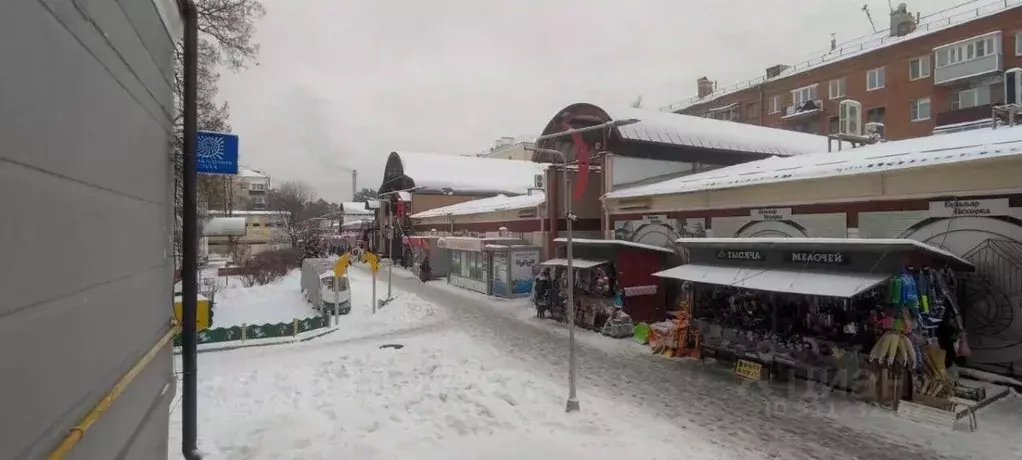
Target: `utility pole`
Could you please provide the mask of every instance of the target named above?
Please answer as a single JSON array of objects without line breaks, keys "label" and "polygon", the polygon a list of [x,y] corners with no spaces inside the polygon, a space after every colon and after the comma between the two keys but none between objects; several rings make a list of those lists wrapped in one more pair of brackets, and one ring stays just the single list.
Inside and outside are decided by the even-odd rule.
[{"label": "utility pole", "polygon": [[[572,213],[572,197],[567,160],[563,151],[536,147],[533,151],[554,155],[559,159],[563,167],[564,179],[563,179],[566,225],[566,270],[568,288],[566,309],[568,310],[569,330],[569,393],[566,405],[566,412],[573,412],[581,410],[577,395],[577,364],[575,340],[574,278],[573,267],[573,221],[575,217]],[[600,124],[583,128],[573,129],[538,137],[536,141],[537,145],[543,140],[572,135],[572,134],[611,128],[636,123],[641,120],[635,119],[626,119],[624,120],[615,120]],[[551,229],[556,228],[554,216],[551,216]]]},{"label": "utility pole", "polygon": [[566,412],[572,412],[580,410],[576,392],[576,376],[577,372],[575,336],[574,276],[573,269],[573,224],[571,183],[568,173],[568,168],[563,169],[564,176],[564,187],[566,226],[566,249],[568,285],[567,302],[569,325],[569,394],[566,406]]},{"label": "utility pole", "polygon": [[352,176],[352,202],[356,201],[357,191],[357,172],[356,168],[351,170]]}]

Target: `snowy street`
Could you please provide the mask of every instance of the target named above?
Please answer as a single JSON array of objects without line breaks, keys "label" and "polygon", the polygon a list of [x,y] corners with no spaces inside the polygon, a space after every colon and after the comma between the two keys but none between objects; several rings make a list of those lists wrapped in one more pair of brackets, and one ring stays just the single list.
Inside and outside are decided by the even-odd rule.
[{"label": "snowy street", "polygon": [[[394,270],[395,300],[374,315],[369,312],[370,278],[364,267],[351,269],[354,308],[335,332],[310,342],[203,354],[199,357],[199,445],[209,459],[286,459],[493,458],[696,459],[824,458],[903,459],[1013,458],[1021,446],[1011,429],[1020,425],[1022,398],[1012,397],[980,416],[980,430],[974,433],[941,431],[909,422],[863,404],[834,397],[824,401],[785,398],[766,388],[740,383],[730,372],[688,360],[673,360],[649,355],[648,347],[579,330],[578,338],[580,414],[564,414],[567,391],[567,332],[562,324],[535,319],[526,299],[502,300],[473,293],[436,281],[424,285],[404,270]],[[180,458],[180,412],[175,406],[170,430],[172,458]],[[385,268],[378,279],[377,296],[386,296]],[[266,290],[295,288],[287,278]],[[379,347],[387,344],[401,345],[401,349]]]},{"label": "snowy street", "polygon": [[[600,398],[612,397],[614,401],[637,407],[645,414],[655,415],[692,437],[714,444],[714,458],[773,458],[796,459],[832,458],[897,459],[1016,458],[1022,447],[1013,427],[1022,426],[1022,398],[1013,396],[980,414],[980,430],[974,433],[941,431],[900,419],[889,412],[835,395],[823,401],[807,395],[804,389],[792,392],[793,396],[783,397],[777,389],[742,382],[725,369],[702,365],[692,360],[674,360],[650,355],[648,347],[625,340],[617,340],[580,330],[577,337],[580,380],[579,397],[583,411]],[[567,391],[567,330],[555,322],[535,319],[526,299],[506,300],[482,296],[434,280],[425,286],[407,272],[395,270],[394,284],[446,308],[449,316],[481,341],[490,341],[506,354],[523,361],[537,373],[549,375],[560,383],[562,404]]]}]

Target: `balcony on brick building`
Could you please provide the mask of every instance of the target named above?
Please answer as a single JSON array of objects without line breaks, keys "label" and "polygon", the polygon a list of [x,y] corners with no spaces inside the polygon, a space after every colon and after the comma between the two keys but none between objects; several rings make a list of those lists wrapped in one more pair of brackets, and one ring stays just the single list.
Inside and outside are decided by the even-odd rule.
[{"label": "balcony on brick building", "polygon": [[1002,70],[1001,31],[997,31],[940,46],[934,49],[936,64],[933,75],[933,84],[938,85],[958,84],[973,79],[986,77]]}]

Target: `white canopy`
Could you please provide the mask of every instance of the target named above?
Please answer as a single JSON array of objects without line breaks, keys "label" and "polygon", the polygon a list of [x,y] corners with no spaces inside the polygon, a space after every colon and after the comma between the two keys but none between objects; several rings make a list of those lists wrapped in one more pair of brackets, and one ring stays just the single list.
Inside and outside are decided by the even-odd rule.
[{"label": "white canopy", "polygon": [[[587,269],[606,263],[608,261],[600,260],[593,260],[573,258],[572,261],[572,268]],[[567,259],[552,259],[541,263],[538,265],[545,266],[567,266]]]},{"label": "white canopy", "polygon": [[688,264],[655,273],[654,276],[704,283],[730,286],[749,289],[798,294],[850,298],[887,280],[889,275],[881,273],[841,273],[795,270],[755,268],[728,266],[713,266],[697,264]]}]

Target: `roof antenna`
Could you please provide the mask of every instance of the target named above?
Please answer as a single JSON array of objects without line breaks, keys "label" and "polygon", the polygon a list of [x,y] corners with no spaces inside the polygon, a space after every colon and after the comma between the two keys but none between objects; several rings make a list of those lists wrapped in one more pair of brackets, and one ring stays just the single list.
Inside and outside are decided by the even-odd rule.
[{"label": "roof antenna", "polygon": [[868,6],[868,4],[864,4],[862,11],[864,11],[869,21],[871,26],[874,33],[878,32],[872,19]]},{"label": "roof antenna", "polygon": [[836,44],[837,46],[836,39],[836,33],[831,33],[832,36],[830,44],[830,50],[833,51],[836,49]]}]

